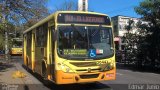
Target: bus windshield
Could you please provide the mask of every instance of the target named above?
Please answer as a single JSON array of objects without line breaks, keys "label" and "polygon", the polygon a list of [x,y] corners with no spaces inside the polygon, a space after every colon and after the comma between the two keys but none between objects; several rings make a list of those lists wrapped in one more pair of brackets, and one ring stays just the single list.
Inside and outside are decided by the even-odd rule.
[{"label": "bus windshield", "polygon": [[15,48],[22,48],[22,39],[20,38],[13,38],[12,41],[12,47]]},{"label": "bus windshield", "polygon": [[92,26],[76,26],[72,25],[70,26],[59,26],[58,29],[58,54],[62,57],[66,58],[67,59],[99,59],[103,58],[110,57],[113,55],[113,50],[112,33],[112,29],[110,27]]}]

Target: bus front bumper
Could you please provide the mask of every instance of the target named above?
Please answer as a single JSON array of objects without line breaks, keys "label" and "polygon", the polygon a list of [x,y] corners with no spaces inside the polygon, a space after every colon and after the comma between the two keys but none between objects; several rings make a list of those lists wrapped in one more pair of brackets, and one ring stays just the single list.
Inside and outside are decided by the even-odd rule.
[{"label": "bus front bumper", "polygon": [[93,82],[98,81],[111,80],[115,80],[116,76],[116,69],[111,69],[113,70],[102,72],[98,72],[94,73],[96,72],[86,73],[66,73],[60,70],[56,72],[56,84],[67,84],[78,83]]}]

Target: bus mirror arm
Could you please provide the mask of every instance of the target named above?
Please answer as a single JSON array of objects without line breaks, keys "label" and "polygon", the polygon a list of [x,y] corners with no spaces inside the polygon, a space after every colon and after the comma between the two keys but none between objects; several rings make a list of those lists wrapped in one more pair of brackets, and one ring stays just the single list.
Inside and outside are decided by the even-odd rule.
[{"label": "bus mirror arm", "polygon": [[72,27],[76,26],[74,25],[76,24],[71,24]]}]

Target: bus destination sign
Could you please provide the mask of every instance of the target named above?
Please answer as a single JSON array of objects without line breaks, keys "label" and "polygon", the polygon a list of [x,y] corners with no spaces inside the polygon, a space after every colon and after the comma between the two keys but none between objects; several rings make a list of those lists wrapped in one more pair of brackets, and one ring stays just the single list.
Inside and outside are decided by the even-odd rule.
[{"label": "bus destination sign", "polygon": [[78,16],[70,15],[65,15],[65,22],[84,22],[97,23],[104,23],[105,21],[103,17],[99,17],[87,16],[80,16],[76,15]]},{"label": "bus destination sign", "polygon": [[99,15],[87,14],[59,14],[58,17],[58,23],[76,23],[81,24],[79,23],[84,24],[101,24],[110,25],[110,19],[106,16]]}]

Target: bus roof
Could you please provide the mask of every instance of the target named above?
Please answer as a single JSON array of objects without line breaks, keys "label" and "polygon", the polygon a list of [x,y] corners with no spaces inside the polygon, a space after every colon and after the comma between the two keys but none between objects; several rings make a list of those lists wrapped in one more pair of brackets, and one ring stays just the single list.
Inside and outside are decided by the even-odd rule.
[{"label": "bus roof", "polygon": [[77,11],[56,11],[56,12],[43,19],[34,25],[23,32],[23,34],[24,34],[32,30],[45,23],[53,18],[54,18],[54,16],[59,14],[60,13],[74,13],[87,14],[94,14],[101,15],[108,16],[108,15],[100,13],[95,12],[91,12]]}]

